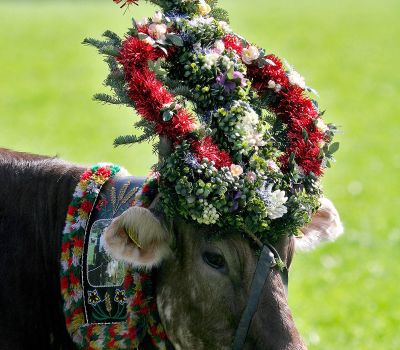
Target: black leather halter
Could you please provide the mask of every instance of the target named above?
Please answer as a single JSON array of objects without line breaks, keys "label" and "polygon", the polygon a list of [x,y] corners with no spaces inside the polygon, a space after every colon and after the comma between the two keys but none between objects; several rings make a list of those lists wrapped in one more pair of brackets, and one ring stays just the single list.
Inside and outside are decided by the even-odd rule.
[{"label": "black leather halter", "polygon": [[[252,282],[248,301],[236,331],[232,349],[235,350],[242,350],[244,346],[250,326],[252,320],[257,309],[261,293],[272,268],[276,267],[281,260],[279,254],[271,244],[267,243],[262,246],[261,253],[255,271]],[[288,269],[285,267],[279,269],[286,294],[288,290]],[[260,241],[256,240],[258,244]]]}]

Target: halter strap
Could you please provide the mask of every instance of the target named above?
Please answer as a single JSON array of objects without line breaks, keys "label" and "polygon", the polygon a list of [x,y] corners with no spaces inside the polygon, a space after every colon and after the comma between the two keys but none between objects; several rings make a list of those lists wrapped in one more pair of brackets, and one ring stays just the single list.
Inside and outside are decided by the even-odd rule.
[{"label": "halter strap", "polygon": [[[277,262],[276,259],[280,259],[279,255],[273,246],[268,243],[263,245],[253,278],[251,286],[249,298],[245,309],[243,313],[238,327],[236,331],[232,349],[235,350],[242,350],[244,346],[251,322],[257,309],[260,296],[271,269],[276,266]],[[288,287],[288,272],[286,266],[280,273],[285,288],[285,292],[287,293]]]}]

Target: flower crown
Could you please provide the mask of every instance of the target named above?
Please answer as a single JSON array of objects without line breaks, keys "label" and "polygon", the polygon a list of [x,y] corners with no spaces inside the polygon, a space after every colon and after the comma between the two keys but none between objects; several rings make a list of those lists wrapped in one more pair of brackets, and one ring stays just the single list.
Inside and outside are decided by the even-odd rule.
[{"label": "flower crown", "polygon": [[[167,217],[178,216],[201,225],[218,225],[220,230],[246,232],[260,240],[267,239],[272,241],[287,233],[297,234],[300,228],[309,222],[313,213],[318,209],[321,190],[319,179],[333,158],[332,154],[338,149],[338,143],[331,143],[337,127],[324,123],[316,102],[308,96],[316,91],[307,86],[303,77],[288,64],[251,43],[231,30],[225,10],[217,7],[217,0],[153,0],[162,9],[149,18],[135,21],[123,40],[110,31],[104,33],[105,40],[86,39],[85,43],[93,45],[105,56],[111,72],[104,83],[113,89],[114,95],[98,94],[94,98],[104,102],[127,105],[134,108],[142,118],[134,125],[144,131],[141,136],[130,135],[118,137],[114,145],[130,144],[151,139],[158,135],[162,142],[160,162],[154,167],[157,173],[161,208]],[[113,0],[123,6],[135,4],[139,1]]]}]

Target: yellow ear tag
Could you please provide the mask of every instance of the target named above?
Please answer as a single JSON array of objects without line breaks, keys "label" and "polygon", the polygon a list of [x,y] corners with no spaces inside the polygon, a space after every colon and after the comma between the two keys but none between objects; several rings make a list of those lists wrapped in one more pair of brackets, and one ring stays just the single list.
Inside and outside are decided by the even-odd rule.
[{"label": "yellow ear tag", "polygon": [[138,246],[139,249],[142,249],[142,247],[140,243],[138,241],[138,237],[135,231],[131,228],[125,228],[125,230],[129,237],[133,242],[134,244]]}]

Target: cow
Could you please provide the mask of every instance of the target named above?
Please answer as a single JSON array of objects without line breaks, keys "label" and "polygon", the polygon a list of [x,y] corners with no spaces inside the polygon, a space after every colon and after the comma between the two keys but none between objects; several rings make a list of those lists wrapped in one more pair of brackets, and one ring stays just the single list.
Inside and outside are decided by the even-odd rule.
[{"label": "cow", "polygon": [[[194,227],[180,218],[175,218],[172,223],[163,223],[163,218],[150,208],[132,208],[114,220],[106,232],[106,245],[111,254],[136,266],[156,270],[156,291],[158,311],[169,339],[177,350],[230,349],[239,320],[246,305],[253,276],[258,259],[254,246],[239,233],[217,239],[208,239],[210,233]],[[46,349],[74,349],[73,345],[65,326],[59,282],[61,238],[68,205],[81,174],[86,170],[84,166],[77,165],[52,157],[41,156],[0,149],[0,274],[1,278],[0,299],[0,349],[18,350],[35,348]],[[280,273],[272,269],[262,291],[257,310],[252,320],[244,349],[251,350],[302,350],[307,349],[296,328],[288,304]],[[323,197],[319,211],[315,214],[311,223],[302,230],[303,234],[301,239],[289,234],[275,244],[275,249],[289,268],[296,246],[309,249],[323,241],[333,241],[343,230],[338,213],[330,201]],[[134,229],[141,244],[141,248],[129,241],[126,231]]]}]

